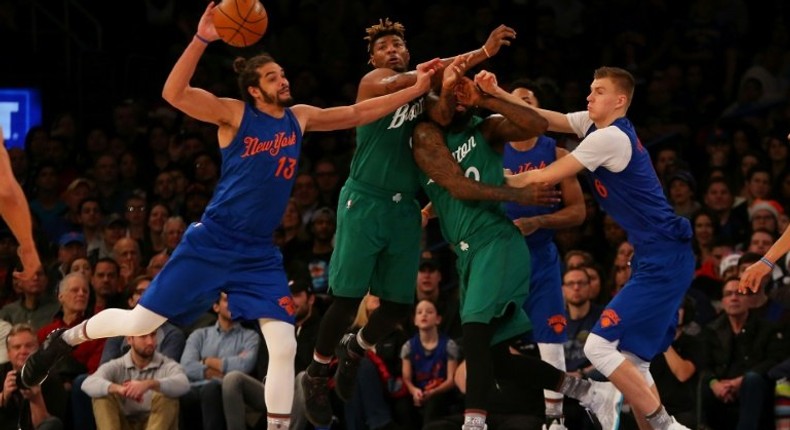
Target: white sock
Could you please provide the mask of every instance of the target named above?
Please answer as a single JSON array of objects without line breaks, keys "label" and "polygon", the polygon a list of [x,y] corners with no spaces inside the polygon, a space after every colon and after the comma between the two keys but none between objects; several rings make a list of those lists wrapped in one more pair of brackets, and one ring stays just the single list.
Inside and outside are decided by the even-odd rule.
[{"label": "white sock", "polygon": [[[566,370],[563,344],[538,343],[541,359],[545,362],[564,372]],[[563,394],[549,390],[544,390],[545,408],[546,417],[559,417],[563,416]]]},{"label": "white sock", "polygon": [[267,430],[285,430],[289,429],[290,423],[290,417],[286,415],[287,416],[267,415]]}]

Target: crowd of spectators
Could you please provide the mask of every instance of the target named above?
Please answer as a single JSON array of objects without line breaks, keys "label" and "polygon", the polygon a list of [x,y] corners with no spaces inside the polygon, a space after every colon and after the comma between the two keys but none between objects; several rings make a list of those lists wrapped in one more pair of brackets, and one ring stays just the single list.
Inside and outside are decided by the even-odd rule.
[{"label": "crowd of spectators", "polygon": [[[192,83],[220,95],[238,97],[230,62],[236,56],[268,51],[284,66],[296,101],[323,106],[352,103],[358,80],[367,69],[363,29],[385,17],[405,23],[413,63],[481,47],[491,29],[502,22],[516,29],[518,38],[481,67],[494,71],[502,84],[525,76],[537,81],[543,92],[542,106],[561,111],[583,110],[593,69],[603,64],[627,68],[638,80],[631,117],[674,209],[692,222],[698,271],[684,304],[676,341],[653,365],[658,385],[683,401],[665,401],[668,411],[688,425],[715,428],[788,428],[790,304],[790,264],[783,257],[758,295],[737,296],[732,279],[744,265],[757,260],[790,224],[790,9],[783,1],[693,0],[688,2],[543,0],[487,1],[466,5],[444,0],[423,4],[409,1],[313,0],[265,2],[270,18],[269,29],[260,44],[240,50],[216,42],[210,46]],[[149,0],[95,5],[89,10],[107,24],[99,73],[115,76],[110,81],[82,82],[80,74],[60,74],[51,62],[42,77],[38,59],[17,66],[13,80],[40,79],[45,105],[44,123],[27,131],[24,148],[10,148],[13,172],[28,196],[44,270],[34,283],[16,283],[10,275],[17,264],[14,239],[7,227],[0,230],[0,314],[7,371],[15,369],[53,327],[71,327],[103,308],[132,306],[175,248],[189,223],[198,221],[220,177],[220,160],[214,127],[181,115],[160,100],[161,85],[205,6],[184,0]],[[190,387],[183,390],[178,379],[164,395],[183,396],[181,415],[196,429],[203,422],[222,422],[222,412],[246,403],[246,418],[227,425],[254,426],[263,409],[262,394],[238,397],[247,376],[254,383],[265,377],[265,344],[257,333],[254,348],[243,328],[225,320],[221,300],[191,327],[164,326],[152,336],[85,343],[60,368],[44,394],[50,412],[70,427],[84,429],[94,424],[90,398],[116,392],[133,399],[146,393],[96,382],[93,375],[111,379],[98,365],[124,359],[170,369],[166,359],[182,362]],[[317,325],[331,297],[327,293],[338,195],[354,150],[353,131],[307,135],[292,196],[276,238],[282,250],[297,308],[297,373],[309,363]],[[585,181],[586,218],[581,227],[558,231],[556,240],[565,260],[564,290],[569,311],[568,370],[593,378],[599,377],[580,353],[591,322],[629,278],[632,249],[622,229],[598,207]],[[464,378],[442,385],[439,410],[422,384],[402,381],[402,358],[409,359],[428,323],[411,319],[365,358],[359,372],[378,377],[379,386],[361,382],[355,397],[340,410],[338,428],[416,428],[418,420],[458,411]],[[425,229],[423,262],[415,279],[415,297],[439,315],[434,328],[454,344],[460,336],[454,258],[433,221]],[[504,385],[499,411],[541,415],[541,391]],[[35,394],[21,399],[9,394],[0,399],[0,427],[41,406]],[[11,52],[22,51],[33,35],[16,21],[0,27],[0,36],[20,40]],[[22,2],[0,2],[0,24],[26,10]],[[568,428],[586,428],[585,417],[571,404],[565,406]],[[123,403],[99,405],[103,413],[121,410],[134,422],[142,411]],[[443,348],[451,368],[463,369],[463,347]],[[236,330],[237,350],[226,350],[210,343]],[[356,324],[360,325],[376,303],[374,297],[365,299]],[[512,392],[535,404],[518,409],[507,403]],[[41,48],[49,62],[62,56],[60,45]],[[557,135],[559,144],[572,151],[578,139]],[[143,73],[128,64],[141,58],[147,66]],[[161,355],[145,357],[153,343]],[[147,397],[148,414],[159,403]],[[118,21],[121,12],[135,19]]]}]

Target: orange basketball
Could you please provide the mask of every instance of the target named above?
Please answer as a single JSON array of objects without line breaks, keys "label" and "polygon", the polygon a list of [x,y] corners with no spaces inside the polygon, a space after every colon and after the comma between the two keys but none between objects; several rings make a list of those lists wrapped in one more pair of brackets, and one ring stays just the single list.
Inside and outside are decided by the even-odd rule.
[{"label": "orange basketball", "polygon": [[239,47],[249,46],[259,41],[266,31],[268,24],[268,18],[266,10],[258,0],[223,0],[214,10],[213,21],[219,37],[225,42],[232,46]]}]

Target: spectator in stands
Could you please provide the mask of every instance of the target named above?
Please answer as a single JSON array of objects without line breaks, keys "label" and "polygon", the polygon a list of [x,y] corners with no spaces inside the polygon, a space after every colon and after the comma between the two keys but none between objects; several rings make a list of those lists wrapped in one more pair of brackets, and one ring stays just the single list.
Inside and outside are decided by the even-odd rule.
[{"label": "spectator in stands", "polygon": [[788,354],[786,341],[773,326],[750,312],[744,296],[738,293],[739,278],[726,279],[722,291],[723,313],[706,327],[704,344],[706,368],[701,373],[701,403],[703,414],[700,418],[700,423],[716,429],[725,428],[751,429],[766,428],[770,415],[770,394],[773,387],[768,384],[765,373]]},{"label": "spectator in stands", "polygon": [[179,418],[179,403],[178,398],[189,391],[189,382],[181,366],[175,361],[156,351],[156,332],[140,336],[128,336],[127,341],[132,347],[123,357],[112,360],[104,364],[82,384],[82,390],[93,399],[93,408],[98,430],[110,430],[130,428],[177,430]]},{"label": "spectator in stands", "polygon": [[39,268],[37,275],[33,280],[14,280],[15,286],[20,292],[20,296],[18,300],[10,303],[0,308],[0,318],[7,321],[12,324],[18,324],[22,323],[30,325],[36,331],[47,324],[51,322],[53,316],[58,311],[59,305],[47,291],[48,282],[48,278],[44,270]]},{"label": "spectator in stands", "polygon": [[[584,266],[567,268],[563,276],[562,290],[566,305],[568,318],[566,327],[567,337],[564,347],[566,369],[569,374],[582,378],[587,378],[597,373],[584,353],[584,347],[587,337],[598,320],[603,310],[603,306],[591,301],[592,292],[589,274]],[[578,401],[569,397],[565,397],[563,408],[566,427],[592,430],[593,424],[589,419]],[[598,378],[603,378],[598,373]]]},{"label": "spectator in stands", "polygon": [[256,363],[260,336],[253,330],[242,327],[239,323],[233,321],[228,308],[228,299],[224,292],[212,307],[218,316],[217,323],[212,326],[197,329],[189,335],[181,359],[181,363],[189,379],[191,387],[189,392],[182,399],[184,428],[210,430],[220,430],[225,428],[225,421],[222,398],[222,382],[227,373],[237,370],[250,374]]}]

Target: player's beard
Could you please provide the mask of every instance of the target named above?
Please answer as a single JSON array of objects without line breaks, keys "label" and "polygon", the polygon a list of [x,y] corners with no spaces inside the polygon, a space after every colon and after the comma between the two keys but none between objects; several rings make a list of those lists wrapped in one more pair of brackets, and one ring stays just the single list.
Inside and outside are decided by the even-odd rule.
[{"label": "player's beard", "polygon": [[271,95],[266,92],[261,88],[259,87],[260,92],[263,99],[266,104],[276,105],[280,107],[289,107],[293,105],[294,101],[292,97],[282,98],[277,94]]}]

